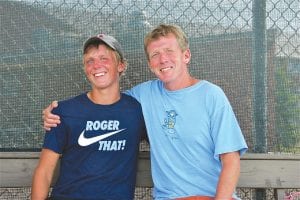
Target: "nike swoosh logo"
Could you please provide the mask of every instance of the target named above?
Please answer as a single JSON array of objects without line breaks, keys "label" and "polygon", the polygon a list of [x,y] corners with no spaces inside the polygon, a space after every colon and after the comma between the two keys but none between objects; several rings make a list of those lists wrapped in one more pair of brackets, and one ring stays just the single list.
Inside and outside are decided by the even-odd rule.
[{"label": "nike swoosh logo", "polygon": [[78,144],[81,146],[87,146],[104,139],[120,132],[126,129],[122,129],[120,130],[116,130],[118,131],[111,132],[101,135],[89,138],[87,138],[84,136],[85,130],[83,130],[78,139]]}]

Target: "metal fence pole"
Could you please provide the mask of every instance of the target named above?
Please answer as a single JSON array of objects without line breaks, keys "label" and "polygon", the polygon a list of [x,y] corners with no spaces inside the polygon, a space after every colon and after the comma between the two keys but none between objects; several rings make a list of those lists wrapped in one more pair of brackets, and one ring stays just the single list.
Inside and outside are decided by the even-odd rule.
[{"label": "metal fence pole", "polygon": [[267,101],[266,103],[267,95],[267,52],[266,29],[266,0],[254,0],[253,3],[253,54],[252,58],[253,68],[254,106],[254,129],[256,137],[255,151],[259,153],[265,153],[267,145],[266,135],[267,129],[267,114],[266,116],[267,108]]},{"label": "metal fence pole", "polygon": [[[255,138],[254,150],[258,153],[265,153],[267,148],[267,140],[266,136],[267,128],[267,90],[267,51],[266,28],[266,0],[254,0],[253,3],[253,41],[252,47],[253,54],[252,58],[253,70],[253,83],[254,97],[253,107],[254,105],[253,114],[253,118]],[[266,199],[266,189],[256,189],[255,191],[257,200],[261,200]]]}]

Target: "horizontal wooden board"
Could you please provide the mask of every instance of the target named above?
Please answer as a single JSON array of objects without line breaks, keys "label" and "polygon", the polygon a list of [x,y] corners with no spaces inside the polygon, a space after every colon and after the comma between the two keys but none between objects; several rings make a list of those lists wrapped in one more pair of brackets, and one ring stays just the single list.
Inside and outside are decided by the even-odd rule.
[{"label": "horizontal wooden board", "polygon": [[[300,188],[300,155],[265,154],[245,154],[241,159],[241,172],[238,187],[257,188]],[[39,159],[39,152],[0,152],[0,187],[28,187],[31,185],[32,175]],[[153,185],[151,177],[149,154],[148,152],[141,152],[139,156],[137,183],[137,187],[152,187]]]}]

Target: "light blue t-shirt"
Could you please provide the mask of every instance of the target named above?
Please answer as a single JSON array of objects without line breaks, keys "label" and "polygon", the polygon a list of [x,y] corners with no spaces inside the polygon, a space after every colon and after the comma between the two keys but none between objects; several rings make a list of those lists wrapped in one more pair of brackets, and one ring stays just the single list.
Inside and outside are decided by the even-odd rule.
[{"label": "light blue t-shirt", "polygon": [[215,196],[218,181],[221,170],[220,154],[228,152],[239,151],[241,155],[248,149],[240,128],[230,104],[227,98],[221,88],[207,81],[203,80],[190,87],[174,91],[168,91],[163,87],[163,83],[159,80],[153,80],[138,85],[126,92],[134,97],[141,103],[151,149],[151,167],[154,186],[153,195],[155,199],[169,199],[196,195]]}]

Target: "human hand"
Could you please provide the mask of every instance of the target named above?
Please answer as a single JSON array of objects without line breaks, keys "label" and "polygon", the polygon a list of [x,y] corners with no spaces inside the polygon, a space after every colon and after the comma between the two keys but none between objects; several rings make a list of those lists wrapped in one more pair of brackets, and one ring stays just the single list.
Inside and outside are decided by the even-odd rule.
[{"label": "human hand", "polygon": [[56,127],[59,123],[60,125],[60,117],[57,115],[51,113],[53,109],[57,107],[58,106],[58,102],[57,101],[53,101],[48,107],[43,110],[42,115],[43,122],[44,126],[43,126],[46,131],[50,131],[52,127]]}]

